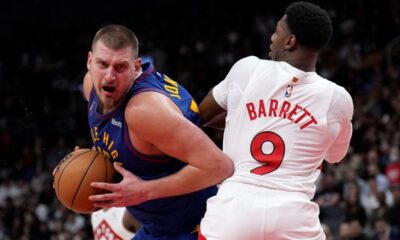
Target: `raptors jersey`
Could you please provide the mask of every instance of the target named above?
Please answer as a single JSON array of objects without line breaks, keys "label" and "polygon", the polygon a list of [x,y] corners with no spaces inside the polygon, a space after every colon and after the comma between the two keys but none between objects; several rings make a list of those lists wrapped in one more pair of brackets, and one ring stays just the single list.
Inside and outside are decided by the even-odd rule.
[{"label": "raptors jersey", "polygon": [[123,225],[123,216],[126,209],[125,207],[113,207],[115,208],[103,209],[96,211],[91,214],[91,222],[93,230],[94,240],[129,240],[133,238],[135,234],[126,229]]},{"label": "raptors jersey", "polygon": [[304,192],[311,200],[315,191],[315,182],[320,173],[319,167],[324,159],[330,162],[336,162],[342,159],[347,150],[352,132],[351,120],[353,112],[353,104],[350,96],[345,89],[323,78],[314,72],[304,72],[284,62],[261,60],[255,57],[247,57],[237,62],[223,81],[213,89],[213,96],[217,103],[227,111],[226,123],[223,144],[224,151],[233,159],[235,167],[235,174],[224,182],[224,184],[231,182],[250,184],[271,189],[294,192]]}]

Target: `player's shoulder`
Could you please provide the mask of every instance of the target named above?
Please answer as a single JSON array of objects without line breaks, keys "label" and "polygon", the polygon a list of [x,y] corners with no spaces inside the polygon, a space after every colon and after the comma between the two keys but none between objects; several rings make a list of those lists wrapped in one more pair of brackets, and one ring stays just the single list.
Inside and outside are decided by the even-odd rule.
[{"label": "player's shoulder", "polygon": [[341,101],[348,103],[353,103],[352,98],[350,94],[344,87],[337,84],[333,82],[329,82],[332,84],[333,84],[334,92],[334,94],[333,94],[335,98],[341,99]]},{"label": "player's shoulder", "polygon": [[248,79],[256,70],[260,65],[260,64],[264,64],[267,62],[272,62],[270,61],[261,59],[255,56],[250,56],[242,58],[235,62],[230,71],[230,75],[235,76],[236,76],[234,80],[236,81],[237,76],[247,76],[244,78]]},{"label": "player's shoulder", "polygon": [[131,97],[128,102],[125,109],[125,112],[138,113],[138,114],[146,112],[155,112],[153,111],[147,111],[150,109],[156,110],[165,100],[167,98],[164,94],[154,91],[145,91]]},{"label": "player's shoulder", "polygon": [[263,61],[259,58],[255,56],[249,56],[240,59],[234,64],[232,68],[235,69],[246,69],[253,68],[259,64],[259,63]]},{"label": "player's shoulder", "polygon": [[263,72],[267,70],[276,69],[282,69],[285,71],[292,72],[296,72],[297,69],[285,62],[281,61],[277,61],[266,59],[261,59],[255,56],[248,56],[237,61],[233,67],[234,68],[251,73],[257,72],[259,71]]},{"label": "player's shoulder", "polygon": [[177,113],[182,116],[178,106],[172,102],[172,100],[165,95],[161,93],[153,91],[145,91],[147,92],[142,92],[132,97],[128,102],[125,109],[125,119],[129,126],[137,126],[134,128],[139,128],[147,125],[145,124],[159,123],[159,119],[166,116],[171,117],[173,112]]},{"label": "player's shoulder", "polygon": [[315,82],[322,84],[328,87],[333,90],[333,97],[335,98],[339,98],[346,102],[351,102],[352,104],[352,98],[350,94],[343,86],[339,85],[336,83],[319,75],[320,74],[314,74],[314,77],[317,78]]},{"label": "player's shoulder", "polygon": [[260,61],[261,61],[261,59],[255,56],[249,56],[242,58],[237,61],[236,64],[251,64],[256,63]]},{"label": "player's shoulder", "polygon": [[351,119],[353,115],[354,110],[353,101],[351,96],[349,92],[343,87],[334,83],[334,90],[331,103],[330,108],[337,112],[341,112],[346,118]]}]

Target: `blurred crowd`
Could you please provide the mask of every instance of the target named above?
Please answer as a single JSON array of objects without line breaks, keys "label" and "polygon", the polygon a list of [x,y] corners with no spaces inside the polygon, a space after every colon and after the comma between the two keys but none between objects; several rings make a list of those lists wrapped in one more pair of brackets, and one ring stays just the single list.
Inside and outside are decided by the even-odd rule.
[{"label": "blurred crowd", "polygon": [[[197,101],[201,100],[212,86],[223,79],[235,61],[250,54],[266,59],[269,46],[270,36],[288,1],[283,1],[272,6],[251,1],[236,3],[221,1],[123,1],[117,4],[89,1],[85,3],[38,1],[1,1],[0,6],[0,27],[3,32],[0,47],[0,168],[0,239],[92,239],[89,216],[75,214],[63,207],[56,198],[52,186],[52,171],[58,162],[77,145],[81,147],[91,147],[86,117],[86,105],[81,95],[80,84],[86,69],[86,60],[92,37],[97,29],[107,23],[117,23],[127,25],[138,35],[140,43],[140,55],[153,60],[158,70],[164,72],[187,88]],[[349,152],[341,163],[334,165],[324,164],[314,199],[321,207],[320,219],[331,239],[400,239],[400,1],[357,0],[344,3],[337,1],[314,1],[327,10],[333,21],[334,33],[331,43],[325,48],[318,63],[318,71],[325,77],[343,86],[351,93],[354,103],[353,135]],[[205,130],[216,143],[221,144],[222,132]]]}]

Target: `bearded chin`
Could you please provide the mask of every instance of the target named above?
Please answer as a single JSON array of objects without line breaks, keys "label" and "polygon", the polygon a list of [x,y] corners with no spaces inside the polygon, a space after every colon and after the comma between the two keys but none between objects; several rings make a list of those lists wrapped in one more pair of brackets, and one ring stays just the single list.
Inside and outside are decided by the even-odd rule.
[{"label": "bearded chin", "polygon": [[98,109],[100,113],[104,114],[111,111],[115,108],[116,104],[116,102],[114,98],[105,97],[105,95],[103,98],[98,95],[96,91],[97,98],[100,99],[100,102],[98,103],[99,109]]},{"label": "bearded chin", "polygon": [[115,105],[115,100],[112,98],[108,98],[106,97],[103,102],[102,105],[103,103],[103,107],[107,108],[105,109],[110,109],[114,107]]}]

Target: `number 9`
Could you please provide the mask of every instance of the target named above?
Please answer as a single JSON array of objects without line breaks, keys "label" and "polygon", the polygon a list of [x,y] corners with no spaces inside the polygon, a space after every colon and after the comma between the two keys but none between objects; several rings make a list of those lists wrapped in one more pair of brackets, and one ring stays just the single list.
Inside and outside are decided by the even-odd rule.
[{"label": "number 9", "polygon": [[[272,172],[276,170],[281,164],[283,160],[285,152],[285,145],[283,139],[277,134],[273,132],[265,131],[267,132],[262,132],[256,135],[253,139],[251,143],[251,151],[252,157],[256,160],[261,163],[265,163],[265,165],[255,168],[250,172],[259,175],[264,175]],[[262,151],[262,147],[265,142],[270,142],[273,146],[273,150],[270,154],[266,154]]]}]

